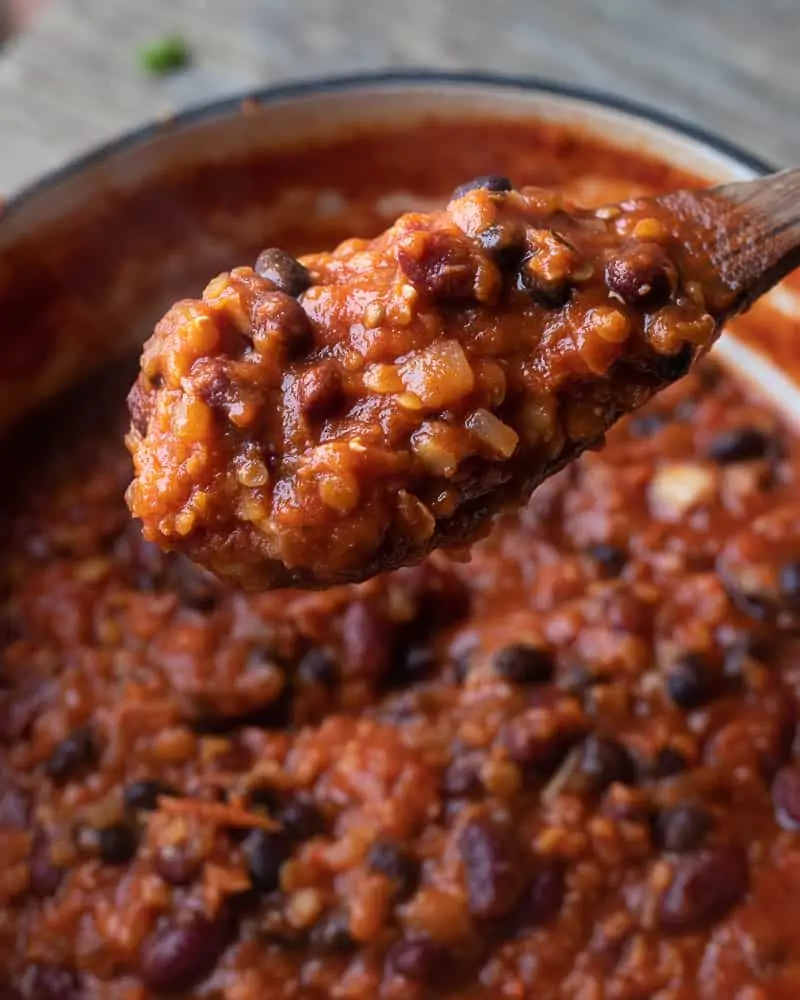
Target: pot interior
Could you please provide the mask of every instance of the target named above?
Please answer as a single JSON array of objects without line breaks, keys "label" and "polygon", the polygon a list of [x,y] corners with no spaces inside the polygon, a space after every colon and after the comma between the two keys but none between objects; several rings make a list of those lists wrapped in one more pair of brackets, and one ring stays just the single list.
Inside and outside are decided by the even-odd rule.
[{"label": "pot interior", "polygon": [[[489,172],[508,172],[517,183],[552,184],[557,174],[541,154],[542,138],[556,128],[574,128],[574,137],[552,149],[576,180],[576,198],[591,202],[602,189],[604,199],[638,184],[641,190],[659,190],[694,178],[707,183],[751,176],[753,167],[687,133],[602,103],[507,83],[385,80],[248,100],[166,124],[120,143],[43,185],[10,207],[0,227],[0,307],[4,320],[0,334],[0,428],[85,373],[142,341],[170,301],[196,292],[217,271],[252,260],[265,245],[280,244],[297,253],[353,235],[372,235],[403,210],[439,205],[453,186],[467,177]],[[772,367],[760,342],[755,353],[745,325],[737,343],[726,337],[717,352],[749,377],[754,377],[797,418],[800,410],[786,373],[787,344]],[[776,316],[800,312],[800,300],[788,285],[773,297]],[[609,155],[603,142],[645,157],[622,162]]]}]

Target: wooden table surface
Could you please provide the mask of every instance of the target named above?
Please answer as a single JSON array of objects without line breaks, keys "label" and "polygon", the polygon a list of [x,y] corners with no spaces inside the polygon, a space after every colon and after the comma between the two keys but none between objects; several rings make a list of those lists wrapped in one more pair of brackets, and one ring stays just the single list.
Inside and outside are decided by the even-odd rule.
[{"label": "wooden table surface", "polygon": [[[800,163],[800,0],[404,0],[400,3],[383,0],[54,0],[37,22],[0,54],[0,191],[7,194],[78,153],[152,118],[223,95],[269,83],[327,74],[392,67],[469,68],[531,74],[599,88],[650,103],[706,126],[777,164]],[[190,70],[167,78],[151,78],[141,69],[137,53],[143,44],[175,30],[186,38],[195,56]]]}]

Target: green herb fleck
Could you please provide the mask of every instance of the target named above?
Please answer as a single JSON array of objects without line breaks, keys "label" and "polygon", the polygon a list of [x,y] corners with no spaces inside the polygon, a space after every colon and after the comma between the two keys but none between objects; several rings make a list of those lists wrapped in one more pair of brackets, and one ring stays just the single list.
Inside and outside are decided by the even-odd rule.
[{"label": "green herb fleck", "polygon": [[141,63],[146,71],[155,75],[167,74],[183,68],[190,62],[190,50],[185,40],[177,35],[170,35],[154,41],[143,48],[140,53]]}]

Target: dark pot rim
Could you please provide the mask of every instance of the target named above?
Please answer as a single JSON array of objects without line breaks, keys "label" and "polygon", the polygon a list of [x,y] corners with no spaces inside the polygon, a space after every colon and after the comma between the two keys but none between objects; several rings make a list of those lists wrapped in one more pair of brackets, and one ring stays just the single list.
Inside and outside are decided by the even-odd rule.
[{"label": "dark pot rim", "polygon": [[332,93],[355,92],[364,87],[395,87],[401,84],[466,86],[481,85],[506,90],[521,90],[574,99],[586,104],[619,111],[670,130],[693,140],[759,174],[772,172],[775,168],[761,158],[696,124],[640,102],[592,88],[557,82],[534,76],[472,71],[446,71],[414,69],[369,72],[321,77],[299,82],[267,86],[243,92],[190,108],[164,121],[152,121],[98,146],[37,178],[7,200],[0,219],[7,218],[37,196],[73,176],[112,156],[123,153],[171,130],[240,112],[243,102],[250,101],[266,106],[288,100]]}]

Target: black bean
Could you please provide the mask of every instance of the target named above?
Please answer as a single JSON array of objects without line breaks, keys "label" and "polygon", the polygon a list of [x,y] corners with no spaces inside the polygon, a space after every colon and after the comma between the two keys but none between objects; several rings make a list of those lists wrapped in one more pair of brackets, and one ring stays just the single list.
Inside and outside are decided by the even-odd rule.
[{"label": "black bean", "polygon": [[26,976],[26,994],[29,1000],[80,1000],[83,994],[77,970],[60,965],[50,964],[38,964],[28,968]]},{"label": "black bean", "polygon": [[231,939],[232,926],[228,914],[222,914],[212,920],[200,914],[194,914],[183,923],[168,924],[155,930],[144,942],[139,953],[138,972],[146,988],[156,992],[171,995],[185,992],[198,985],[212,972]]},{"label": "black bean", "polygon": [[442,945],[427,938],[416,938],[399,941],[390,948],[386,957],[386,966],[388,973],[421,984],[430,984],[442,970],[442,964],[445,959],[445,953]]},{"label": "black bean", "polygon": [[125,788],[123,794],[123,800],[126,809],[132,811],[155,811],[158,807],[158,801],[161,796],[173,796],[177,794],[175,790],[168,785],[160,781],[151,779],[141,779],[129,783]]},{"label": "black bean", "polygon": [[328,649],[321,647],[313,647],[301,659],[297,668],[299,676],[306,681],[326,687],[332,686],[336,681],[339,675],[339,664],[334,654]]},{"label": "black bean", "polygon": [[588,554],[599,566],[604,576],[609,577],[616,577],[620,575],[627,562],[627,555],[624,550],[612,544],[600,542],[589,547]]},{"label": "black bean", "polygon": [[612,738],[590,734],[581,746],[580,761],[580,780],[588,789],[598,792],[604,791],[611,783],[633,784],[636,779],[636,769],[633,759],[625,746]]},{"label": "black bean", "polygon": [[686,771],[690,765],[687,758],[675,748],[670,746],[660,748],[652,765],[651,773],[656,779],[672,777]]},{"label": "black bean", "polygon": [[472,191],[479,189],[484,189],[493,192],[505,192],[511,190],[513,186],[509,178],[505,176],[496,174],[488,174],[479,176],[456,187],[451,195],[451,199],[456,199],[462,197]]},{"label": "black bean", "polygon": [[478,918],[495,918],[507,915],[516,905],[524,888],[524,875],[519,850],[511,827],[487,817],[477,817],[467,822],[458,839],[458,847],[463,860],[470,913]]},{"label": "black bean", "polygon": [[134,857],[138,848],[139,839],[137,831],[132,825],[121,822],[99,829],[97,842],[99,855],[102,861],[107,864],[124,864]]},{"label": "black bean", "polygon": [[297,297],[309,288],[313,282],[309,270],[295,258],[281,249],[275,248],[268,248],[261,252],[255,264],[255,271],[259,276],[272,282],[277,290],[293,297]]},{"label": "black bean", "polygon": [[288,836],[295,841],[301,841],[306,840],[323,832],[325,828],[325,818],[313,802],[306,797],[298,795],[293,797],[277,811],[277,820],[281,825]]},{"label": "black bean", "polygon": [[418,886],[420,874],[420,867],[418,859],[408,850],[395,841],[380,839],[373,843],[368,854],[368,864],[375,871],[385,875],[395,884],[396,899],[401,902],[411,897]]},{"label": "black bean", "polygon": [[477,235],[478,242],[502,270],[507,272],[516,271],[519,265],[525,249],[525,239],[524,234],[520,227],[510,225],[504,222],[488,227]]},{"label": "black bean", "polygon": [[695,348],[691,343],[687,342],[672,353],[664,353],[654,350],[642,354],[636,363],[639,373],[650,377],[659,387],[677,380],[687,374],[694,360]]},{"label": "black bean", "polygon": [[782,828],[792,831],[800,830],[800,766],[794,765],[780,770],[775,777],[772,787],[772,800],[776,819]]},{"label": "black bean", "polygon": [[715,691],[714,679],[709,666],[701,654],[689,652],[683,655],[670,666],[666,678],[666,690],[673,703],[679,707],[687,710],[697,708],[705,704],[713,698]]},{"label": "black bean", "polygon": [[248,799],[250,806],[266,811],[269,815],[274,817],[282,805],[283,799],[282,793],[270,785],[261,785],[250,790],[248,794]]},{"label": "black bean", "polygon": [[609,260],[605,269],[605,282],[610,292],[629,304],[646,304],[652,306],[666,302],[673,289],[675,269],[662,247],[654,243],[639,243],[626,249]]},{"label": "black bean", "polygon": [[573,286],[568,278],[550,280],[543,277],[536,266],[536,253],[524,255],[517,270],[517,288],[527,293],[534,301],[547,308],[552,309],[561,308],[567,303],[572,293]]},{"label": "black bean", "polygon": [[564,866],[559,860],[553,860],[543,864],[533,877],[517,911],[517,922],[521,928],[528,929],[548,923],[558,915],[563,905],[566,889],[566,883]]},{"label": "black bean", "polygon": [[541,777],[552,773],[560,764],[568,752],[580,738],[582,733],[571,730],[564,731],[558,730],[545,733],[539,727],[531,725],[530,720],[523,715],[509,721],[503,729],[503,742],[511,759],[522,768],[527,775],[534,777]]},{"label": "black bean", "polygon": [[350,933],[348,916],[340,912],[335,912],[317,921],[312,930],[310,937],[312,945],[323,950],[341,954],[345,954],[357,949],[357,943]]},{"label": "black bean", "polygon": [[683,802],[661,811],[656,823],[656,835],[658,843],[664,850],[679,853],[685,853],[700,847],[708,834],[714,827],[714,818],[709,812],[697,804],[689,802]]},{"label": "black bean", "polygon": [[365,601],[355,601],[348,606],[342,618],[343,657],[348,675],[357,678],[373,678],[382,676],[390,665],[390,658],[393,652],[393,626],[379,612],[374,605]]},{"label": "black bean", "polygon": [[555,658],[551,651],[542,647],[521,643],[515,643],[502,648],[495,653],[492,662],[494,670],[502,677],[510,682],[524,684],[537,684],[546,683],[552,680],[555,667]]},{"label": "black bean", "polygon": [[669,932],[680,933],[701,929],[720,918],[741,901],[748,889],[748,865],[745,853],[734,845],[718,845],[683,857],[676,866],[674,876],[661,901],[659,912],[661,926]]},{"label": "black bean", "polygon": [[394,660],[390,674],[390,683],[394,686],[407,686],[425,679],[435,667],[436,659],[432,650],[426,646],[411,644],[401,643],[394,654]]},{"label": "black bean", "polygon": [[186,845],[174,844],[162,846],[156,850],[153,860],[154,869],[161,879],[170,885],[178,887],[190,885],[198,879],[203,869],[202,860],[194,856]]},{"label": "black bean", "polygon": [[55,746],[45,766],[46,774],[55,781],[65,780],[75,776],[80,771],[96,762],[97,756],[97,749],[91,729],[87,726],[77,729]]},{"label": "black bean", "polygon": [[762,458],[770,451],[771,439],[767,434],[758,428],[744,426],[724,430],[718,433],[712,441],[708,449],[708,456],[718,464],[723,465]]},{"label": "black bean", "polygon": [[244,853],[253,887],[265,893],[271,892],[278,888],[280,877],[281,867],[290,856],[292,847],[290,838],[280,831],[271,831],[257,830],[250,834],[244,844]]}]

